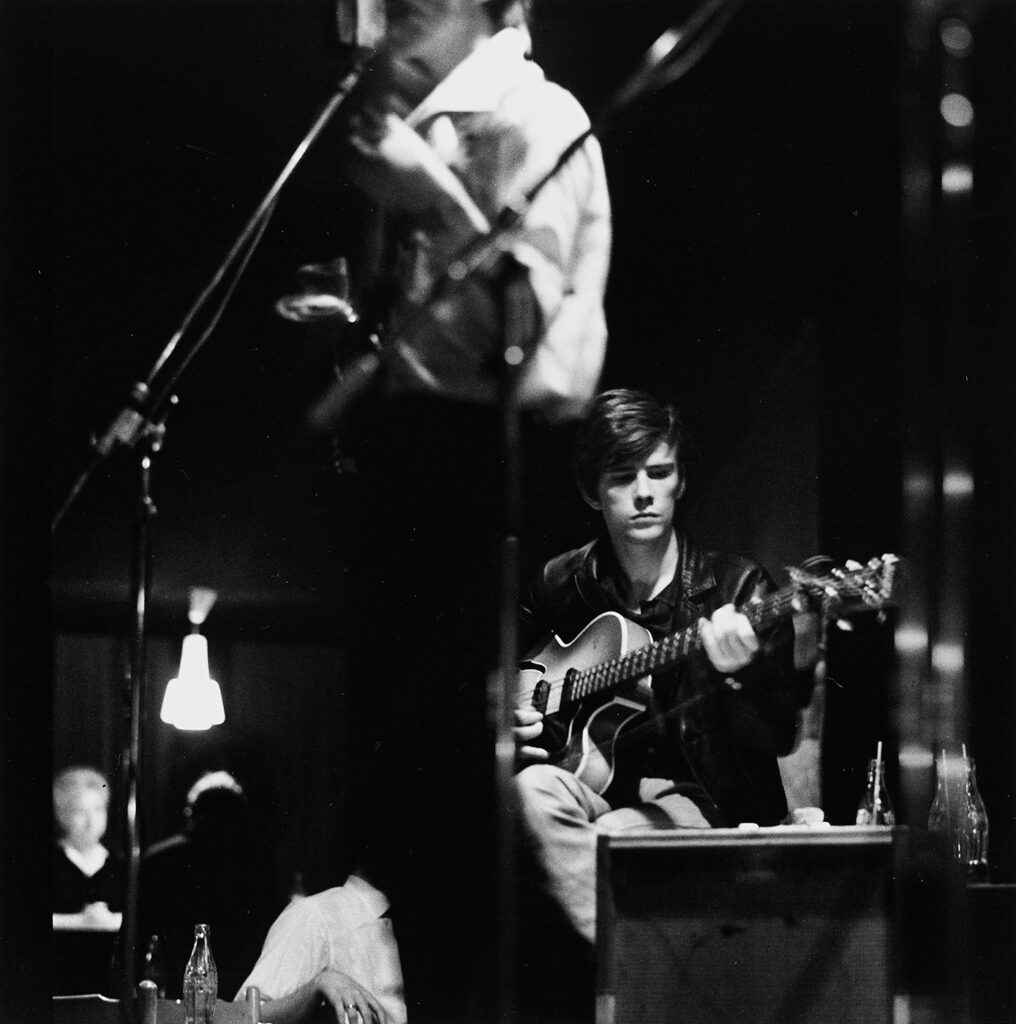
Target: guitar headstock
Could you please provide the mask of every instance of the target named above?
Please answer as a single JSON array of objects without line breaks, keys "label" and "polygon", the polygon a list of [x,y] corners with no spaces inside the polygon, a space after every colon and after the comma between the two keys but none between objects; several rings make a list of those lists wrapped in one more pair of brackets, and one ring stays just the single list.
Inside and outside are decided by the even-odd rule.
[{"label": "guitar headstock", "polygon": [[820,611],[825,615],[841,615],[851,607],[877,610],[886,607],[891,601],[899,563],[899,557],[888,553],[862,564],[851,560],[840,566],[830,565],[829,560],[822,558],[810,559],[799,567],[787,567],[795,602],[800,601],[800,610]]}]

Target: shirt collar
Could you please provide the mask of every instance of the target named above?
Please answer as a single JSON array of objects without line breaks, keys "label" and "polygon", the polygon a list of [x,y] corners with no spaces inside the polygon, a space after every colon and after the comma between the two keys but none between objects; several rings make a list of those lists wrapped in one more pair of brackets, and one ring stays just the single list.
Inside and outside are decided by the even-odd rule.
[{"label": "shirt collar", "polygon": [[[673,579],[660,593],[646,605],[652,606],[661,600],[673,609],[682,599],[690,601],[702,593],[716,587],[713,571],[705,564],[698,550],[692,547],[683,532],[675,530],[678,546],[678,562]],[[587,568],[599,588],[621,602],[621,584],[622,574],[608,536],[603,533],[591,547],[587,559]]]},{"label": "shirt collar", "polygon": [[482,42],[433,89],[407,119],[409,126],[416,128],[431,117],[443,112],[482,112],[494,109],[509,90],[523,84],[543,80],[543,74],[537,65],[526,59],[530,43],[528,34],[518,28],[505,28]]},{"label": "shirt collar", "polygon": [[60,845],[68,859],[80,869],[86,876],[90,877],[97,873],[106,862],[109,856],[109,852],[101,843],[96,845],[88,854],[83,854],[74,847],[65,842],[61,841]]}]

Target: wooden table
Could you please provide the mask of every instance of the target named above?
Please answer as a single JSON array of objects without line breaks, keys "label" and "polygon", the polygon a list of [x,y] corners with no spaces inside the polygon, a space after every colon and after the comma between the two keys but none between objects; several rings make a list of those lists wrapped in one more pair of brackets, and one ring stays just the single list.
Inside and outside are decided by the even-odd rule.
[{"label": "wooden table", "polygon": [[[119,1000],[96,994],[57,996],[53,998],[53,1024],[122,1024]],[[216,1000],[215,1024],[252,1024],[246,1004]],[[184,1010],[181,1000],[158,999],[157,1004],[157,1024],[184,1024]]]}]

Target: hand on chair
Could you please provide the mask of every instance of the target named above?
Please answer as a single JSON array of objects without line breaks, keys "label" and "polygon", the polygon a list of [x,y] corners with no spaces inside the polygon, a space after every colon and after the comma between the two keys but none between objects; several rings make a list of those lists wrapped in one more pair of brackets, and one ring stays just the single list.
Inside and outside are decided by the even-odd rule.
[{"label": "hand on chair", "polygon": [[319,994],[334,1008],[338,1024],[388,1024],[388,1016],[384,1009],[372,994],[349,976],[340,971],[328,968],[322,971],[317,979],[317,987]]}]

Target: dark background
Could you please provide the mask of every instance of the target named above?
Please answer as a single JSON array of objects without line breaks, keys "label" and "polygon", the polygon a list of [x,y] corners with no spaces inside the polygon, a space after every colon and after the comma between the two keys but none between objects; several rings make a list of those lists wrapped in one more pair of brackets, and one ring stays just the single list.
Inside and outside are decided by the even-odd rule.
[{"label": "dark background", "polygon": [[[121,734],[135,471],[133,455],[120,451],[98,471],[49,544],[48,518],[89,458],[89,436],[102,433],[150,367],[346,68],[347,54],[334,38],[332,5],[316,0],[70,0],[52,5],[4,4],[9,153],[3,216],[24,226],[4,247],[4,603],[18,615],[6,632],[3,689],[12,763],[23,754],[45,802],[51,769],[84,759],[115,774]],[[688,510],[696,532],[719,545],[757,553],[774,571],[817,552],[862,559],[903,545],[901,477],[906,437],[901,409],[915,368],[900,354],[906,250],[901,219],[905,4],[888,2],[764,2],[747,2],[704,60],[683,80],[630,106],[602,138],[614,209],[615,243],[607,303],[611,337],[603,386],[640,386],[684,405],[705,457]],[[182,381],[153,479],[156,507],[142,835],[146,844],[175,829],[184,791],[202,766],[228,764],[244,776],[276,842],[283,882],[299,869],[317,889],[343,873],[342,815],[349,786],[344,719],[352,536],[350,504],[357,481],[334,473],[326,444],[305,434],[302,416],[329,381],[332,335],[281,321],[271,309],[298,264],[356,252],[362,200],[342,183],[335,138],[326,135],[299,167],[219,326]],[[977,268],[968,310],[978,329],[960,358],[978,482],[972,534],[970,732],[992,825],[996,877],[1013,878],[1013,628],[1005,606],[1013,565],[1013,148],[1012,7],[982,3],[973,65],[978,192],[963,234]],[[689,3],[538,1],[533,32],[536,59],[595,114],[664,29],[694,9]],[[828,711],[825,808],[832,821],[850,820],[876,739],[893,741],[892,662],[884,630],[873,626],[841,651]],[[220,592],[206,629],[228,723],[204,737],[178,735],[157,721],[163,683],[175,670],[192,585]],[[525,564],[586,538],[590,523],[564,470],[569,437],[567,429],[544,431],[526,476]],[[25,690],[36,707],[30,739],[12,717]]]}]

